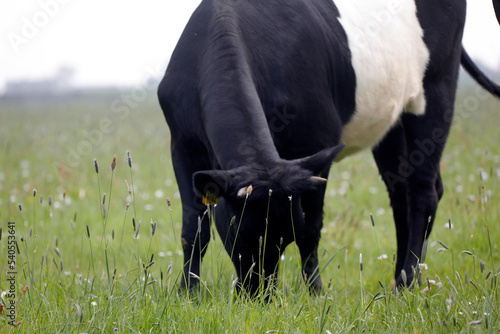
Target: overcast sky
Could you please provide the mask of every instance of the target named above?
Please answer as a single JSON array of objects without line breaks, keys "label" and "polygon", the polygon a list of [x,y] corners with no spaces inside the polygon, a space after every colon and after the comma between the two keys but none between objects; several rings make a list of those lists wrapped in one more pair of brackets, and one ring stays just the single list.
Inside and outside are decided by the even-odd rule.
[{"label": "overcast sky", "polygon": [[[73,67],[76,71],[75,76],[75,83],[79,85],[131,85],[138,84],[152,76],[162,76],[171,53],[188,19],[201,0],[2,0],[0,4],[0,57],[1,61],[0,78],[0,93],[8,80],[29,79],[37,79],[52,75],[61,66]],[[500,27],[495,18],[491,0],[469,0],[468,16],[464,39],[464,43],[471,56],[492,68],[500,69]]]}]

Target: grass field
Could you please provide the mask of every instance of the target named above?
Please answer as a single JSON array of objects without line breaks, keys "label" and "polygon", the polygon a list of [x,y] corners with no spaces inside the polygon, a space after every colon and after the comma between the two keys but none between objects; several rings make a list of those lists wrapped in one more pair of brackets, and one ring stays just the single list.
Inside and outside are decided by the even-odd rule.
[{"label": "grass field", "polygon": [[[180,240],[181,224],[181,205],[170,158],[168,129],[153,92],[134,100],[130,91],[30,101],[0,100],[0,219],[2,230],[0,245],[0,279],[1,301],[7,308],[13,300],[17,312],[14,321],[5,308],[0,316],[0,333],[286,333],[382,332],[386,333],[473,332],[499,333],[500,323],[499,273],[500,199],[500,102],[471,87],[460,89],[454,126],[441,164],[445,189],[429,244],[421,287],[400,293],[392,289],[395,245],[395,233],[387,195],[369,151],[333,165],[327,192],[324,226],[320,247],[322,278],[326,288],[323,295],[315,298],[309,295],[300,278],[300,258],[295,245],[289,245],[281,263],[278,289],[267,304],[233,296],[235,272],[216,232],[203,262],[200,292],[189,296],[177,293],[182,264]],[[15,232],[17,241],[15,269],[8,268],[11,251],[8,235]],[[116,169],[110,168],[114,154],[117,158]],[[132,158],[131,168],[128,164],[127,150]],[[6,293],[15,289],[15,298]],[[100,167],[96,174],[94,158]],[[152,224],[157,227],[153,236]]]}]

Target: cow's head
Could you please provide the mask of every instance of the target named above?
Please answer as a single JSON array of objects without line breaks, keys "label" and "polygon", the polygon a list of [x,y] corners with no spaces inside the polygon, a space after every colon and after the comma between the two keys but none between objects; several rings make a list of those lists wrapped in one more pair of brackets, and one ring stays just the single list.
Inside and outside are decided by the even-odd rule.
[{"label": "cow's head", "polygon": [[[302,205],[302,196],[313,196],[318,189],[324,190],[327,180],[319,176],[327,170],[346,144],[341,144],[336,147],[325,149],[311,156],[301,159],[288,161],[282,160],[270,166],[263,166],[255,164],[240,167],[229,170],[213,170],[196,172],[193,176],[194,189],[209,203],[218,200],[215,212],[215,221],[221,238],[237,269],[240,278],[245,277],[245,271],[261,258],[270,266],[264,269],[268,274],[272,274],[280,255],[287,244],[303,236],[304,230],[306,212]],[[321,215],[321,207],[317,210],[316,215]]]}]

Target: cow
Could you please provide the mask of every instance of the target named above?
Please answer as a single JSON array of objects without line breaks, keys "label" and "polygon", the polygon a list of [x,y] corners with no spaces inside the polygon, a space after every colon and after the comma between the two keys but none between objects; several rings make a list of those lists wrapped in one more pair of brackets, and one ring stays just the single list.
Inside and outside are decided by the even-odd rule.
[{"label": "cow", "polygon": [[213,221],[237,272],[237,286],[253,296],[258,290],[261,283],[275,282],[280,258],[286,246],[295,241],[300,251],[303,278],[312,293],[319,293],[323,290],[318,267],[318,244],[322,227],[324,196],[330,168],[333,163],[362,150],[371,149],[380,173],[388,191],[396,228],[397,242],[396,287],[409,286],[416,277],[415,270],[421,258],[424,244],[431,232],[439,201],[443,194],[439,163],[451,125],[460,64],[489,92],[500,98],[500,89],[477,68],[461,45],[466,13],[466,0],[203,0],[190,19],[176,46],[158,90],[158,99],[171,132],[171,155],[183,207],[182,241],[184,265],[181,289],[192,289],[198,285],[201,261],[210,239],[211,221]]}]

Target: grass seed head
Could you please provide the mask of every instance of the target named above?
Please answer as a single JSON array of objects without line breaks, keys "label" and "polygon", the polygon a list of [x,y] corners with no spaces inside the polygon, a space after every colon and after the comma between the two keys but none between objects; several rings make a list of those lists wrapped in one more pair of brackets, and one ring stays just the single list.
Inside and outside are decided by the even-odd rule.
[{"label": "grass seed head", "polygon": [[80,324],[81,322],[82,324],[83,318],[83,312],[80,306],[77,303],[76,307],[77,305],[77,316]]},{"label": "grass seed head", "polygon": [[140,223],[138,223],[136,232],[135,236],[136,240],[138,238],[141,225],[141,221],[138,222]]},{"label": "grass seed head", "polygon": [[127,151],[127,161],[130,168],[132,167],[132,159],[129,151]]},{"label": "grass seed head", "polygon": [[169,197],[166,198],[166,199],[168,207],[169,207],[170,212],[172,212],[172,210],[171,201]]},{"label": "grass seed head", "polygon": [[156,222],[151,222],[151,236],[155,236],[154,235],[156,231],[157,226],[157,222],[155,221]]},{"label": "grass seed head", "polygon": [[489,280],[488,279],[492,273],[491,269],[487,274],[485,278],[485,280]]},{"label": "grass seed head", "polygon": [[200,281],[201,281],[201,278],[196,274],[192,272],[189,272],[189,276],[195,278]]},{"label": "grass seed head", "polygon": [[448,246],[447,246],[442,242],[439,240],[436,241],[447,250],[449,249]]},{"label": "grass seed head", "polygon": [[22,204],[19,203],[18,206],[20,212],[22,212]]},{"label": "grass seed head", "polygon": [[253,186],[251,185],[247,187],[246,194],[247,197],[251,195],[253,191]]},{"label": "grass seed head", "polygon": [[99,169],[97,159],[95,159],[93,160],[94,164],[95,171],[98,175],[99,172]]},{"label": "grass seed head", "polygon": [[169,265],[165,274],[165,276],[168,276],[170,273],[172,269],[173,263],[172,265],[172,261],[170,261]]},{"label": "grass seed head", "polygon": [[232,280],[231,287],[231,294],[233,293],[236,285],[238,281],[238,277],[236,277],[236,278]]},{"label": "grass seed head", "polygon": [[114,171],[115,167],[116,169],[117,160],[116,155],[114,155],[112,160],[111,167],[111,171]]},{"label": "grass seed head", "polygon": [[253,273],[253,270],[256,264],[256,262],[254,262],[251,266],[249,270],[249,277],[250,281]]},{"label": "grass seed head", "polygon": [[151,266],[155,264],[155,261],[151,261],[146,267],[145,269],[147,269],[151,267]]},{"label": "grass seed head", "polygon": [[401,271],[401,277],[405,286],[407,286],[407,275],[405,270],[403,268]]},{"label": "grass seed head", "polygon": [[88,238],[90,239],[90,235],[89,226],[87,223],[86,228],[86,233]]},{"label": "grass seed head", "polygon": [[36,197],[37,191],[36,189],[33,189],[33,197]]}]

